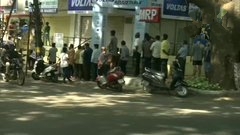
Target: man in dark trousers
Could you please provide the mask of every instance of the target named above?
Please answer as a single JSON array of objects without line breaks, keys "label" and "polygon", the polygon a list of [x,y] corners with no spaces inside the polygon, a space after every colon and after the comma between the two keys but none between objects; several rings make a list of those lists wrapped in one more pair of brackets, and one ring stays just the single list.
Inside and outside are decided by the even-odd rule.
[{"label": "man in dark trousers", "polygon": [[84,74],[84,80],[86,81],[90,81],[90,80],[91,72],[90,74],[91,66],[91,58],[93,50],[90,48],[89,43],[85,43],[85,50],[83,54],[83,60]]},{"label": "man in dark trousers", "polygon": [[186,58],[188,54],[188,44],[186,40],[185,41],[184,39],[183,44],[179,50],[177,54],[176,58],[179,62],[181,68],[183,72],[182,73],[184,79],[185,73],[185,68],[186,62]]},{"label": "man in dark trousers", "polygon": [[126,76],[126,67],[129,57],[129,50],[127,46],[126,47],[126,43],[123,39],[123,41],[121,41],[121,45],[120,56],[120,65],[121,69],[124,73]]},{"label": "man in dark trousers", "polygon": [[108,46],[108,48],[109,54],[111,58],[109,59],[111,59],[110,62],[111,60],[110,65],[110,69],[111,69],[118,65],[119,64],[119,60],[120,58],[118,52],[119,51],[118,44],[118,40],[116,36],[116,32],[115,30],[111,30],[110,33],[111,37],[110,42]]},{"label": "man in dark trousers", "polygon": [[144,68],[151,68],[151,61],[152,53],[150,49],[153,42],[151,40],[151,36],[147,33],[145,33],[144,38],[144,40],[142,42],[143,58],[144,58],[143,61],[144,59],[143,64],[143,69],[141,70],[144,70]]},{"label": "man in dark trousers", "polygon": [[109,53],[114,54],[112,55],[117,55],[118,51],[118,48],[117,43],[118,45],[118,40],[116,36],[115,37],[116,31],[115,30],[111,30],[110,35],[111,35],[111,39],[109,44],[108,47]]},{"label": "man in dark trousers", "polygon": [[50,29],[51,29],[49,25],[49,22],[46,22],[44,29],[44,43],[45,45],[49,45],[50,43]]},{"label": "man in dark trousers", "polygon": [[140,33],[136,33],[135,35],[135,39],[133,45],[133,56],[135,60],[135,67],[134,76],[138,76],[140,73],[140,62],[142,50],[142,44],[140,40]]},{"label": "man in dark trousers", "polygon": [[101,52],[101,50],[99,48],[99,44],[94,44],[94,48],[91,58],[92,68],[91,66],[92,70],[92,80],[95,81],[97,77],[98,73],[98,60],[100,56]]},{"label": "man in dark trousers", "polygon": [[160,53],[161,63],[161,73],[162,71],[165,75],[164,81],[165,80],[166,80],[168,76],[168,68],[167,70],[168,61],[170,53],[170,44],[168,40],[168,36],[167,34],[163,34],[163,39],[161,43]]}]

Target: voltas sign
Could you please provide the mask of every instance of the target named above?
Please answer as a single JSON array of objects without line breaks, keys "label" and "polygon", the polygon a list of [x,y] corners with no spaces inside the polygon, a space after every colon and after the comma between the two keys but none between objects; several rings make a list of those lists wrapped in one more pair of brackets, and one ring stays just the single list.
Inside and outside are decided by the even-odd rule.
[{"label": "voltas sign", "polygon": [[163,7],[163,13],[162,18],[173,19],[187,20],[191,20],[191,18],[189,16],[189,3],[185,0],[164,0]]},{"label": "voltas sign", "polygon": [[139,13],[140,19],[140,21],[144,21],[150,23],[159,23],[160,21],[161,15],[161,11],[160,9],[162,8],[141,8]]}]

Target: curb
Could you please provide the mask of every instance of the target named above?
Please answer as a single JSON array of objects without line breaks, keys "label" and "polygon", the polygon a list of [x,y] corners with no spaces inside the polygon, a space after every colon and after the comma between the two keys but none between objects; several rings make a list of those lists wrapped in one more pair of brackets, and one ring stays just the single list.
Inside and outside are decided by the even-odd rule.
[{"label": "curb", "polygon": [[[203,95],[208,96],[206,95],[213,96],[240,96],[240,91],[236,90],[217,90],[219,91],[213,90],[203,90],[190,87],[189,88],[189,93],[192,95]],[[129,76],[125,76],[124,78],[126,82],[126,87],[135,88],[133,89],[138,89],[142,88],[141,81],[141,77],[135,77]]]},{"label": "curb", "polygon": [[[215,91],[217,90],[203,90],[190,87],[189,88],[189,94],[191,95],[195,95],[212,96],[240,96],[240,91],[236,90],[221,90]],[[124,79],[126,83],[125,82],[125,87],[129,89],[139,91],[139,89],[142,89],[141,81],[141,77],[135,77],[129,76],[125,76]],[[31,77],[31,72],[28,72],[27,77]]]},{"label": "curb", "polygon": [[236,90],[222,90],[218,91],[212,90],[204,90],[192,88],[189,88],[190,92],[191,93],[195,95],[195,94],[199,95],[203,95],[216,96],[240,96],[240,91]]}]

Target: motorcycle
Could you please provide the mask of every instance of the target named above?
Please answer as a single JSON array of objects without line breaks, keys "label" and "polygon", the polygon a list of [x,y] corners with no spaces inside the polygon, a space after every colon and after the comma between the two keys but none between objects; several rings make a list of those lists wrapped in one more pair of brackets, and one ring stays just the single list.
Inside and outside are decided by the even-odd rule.
[{"label": "motorcycle", "polygon": [[175,72],[174,70],[172,81],[169,87],[165,82],[165,75],[164,73],[155,71],[148,68],[145,68],[145,70],[143,74],[142,75],[142,81],[143,89],[148,92],[151,93],[153,93],[155,89],[160,90],[166,90],[169,92],[171,91],[169,90],[174,90],[176,92],[177,96],[181,97],[185,97],[188,95],[188,91],[187,87],[188,87],[187,83],[183,80],[183,72],[180,67],[179,63],[176,60],[173,65]]},{"label": "motorcycle", "polygon": [[124,78],[124,74],[120,69],[120,67],[116,67],[114,68],[108,72],[107,76],[102,75],[97,77],[96,81],[99,88],[103,89],[107,88],[111,88],[120,92],[122,91],[123,87],[123,86],[125,83]]},{"label": "motorcycle", "polygon": [[32,75],[31,75],[34,80],[45,80],[54,82],[58,82],[58,71],[57,69],[58,63],[48,65],[44,64],[44,60],[40,59],[36,60],[36,61],[34,65],[34,69],[32,71]]},{"label": "motorcycle", "polygon": [[[2,71],[1,76],[2,74],[3,81],[8,82],[11,80],[17,80],[18,85],[22,86],[25,82],[25,75],[23,69],[23,59],[19,58],[14,58],[6,62],[6,64],[2,66]],[[9,69],[8,73],[5,73],[6,69],[6,67],[9,67]]]}]

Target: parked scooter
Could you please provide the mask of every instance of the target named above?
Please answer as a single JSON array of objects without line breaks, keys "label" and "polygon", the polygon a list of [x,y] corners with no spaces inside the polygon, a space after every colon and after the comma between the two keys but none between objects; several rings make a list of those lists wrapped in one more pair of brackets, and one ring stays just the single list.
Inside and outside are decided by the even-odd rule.
[{"label": "parked scooter", "polygon": [[182,97],[186,97],[188,94],[187,84],[183,79],[183,72],[180,67],[180,64],[176,61],[174,61],[173,64],[174,71],[172,81],[169,87],[165,82],[165,74],[161,72],[159,72],[146,68],[145,67],[145,71],[142,75],[142,81],[143,89],[150,93],[153,93],[154,90],[166,90],[169,92],[170,90],[174,90],[176,92],[177,96]]},{"label": "parked scooter", "polygon": [[115,68],[109,71],[107,76],[102,75],[97,77],[97,84],[99,87],[99,88],[103,89],[107,88],[111,88],[120,92],[122,91],[122,88],[125,83],[124,78],[124,74],[120,69],[120,67],[115,67]]},{"label": "parked scooter", "polygon": [[36,60],[35,65],[34,63],[34,68],[32,72],[32,78],[35,80],[45,80],[54,82],[58,82],[58,71],[57,69],[58,63],[48,65],[44,64],[44,60],[40,58],[41,59]]}]

